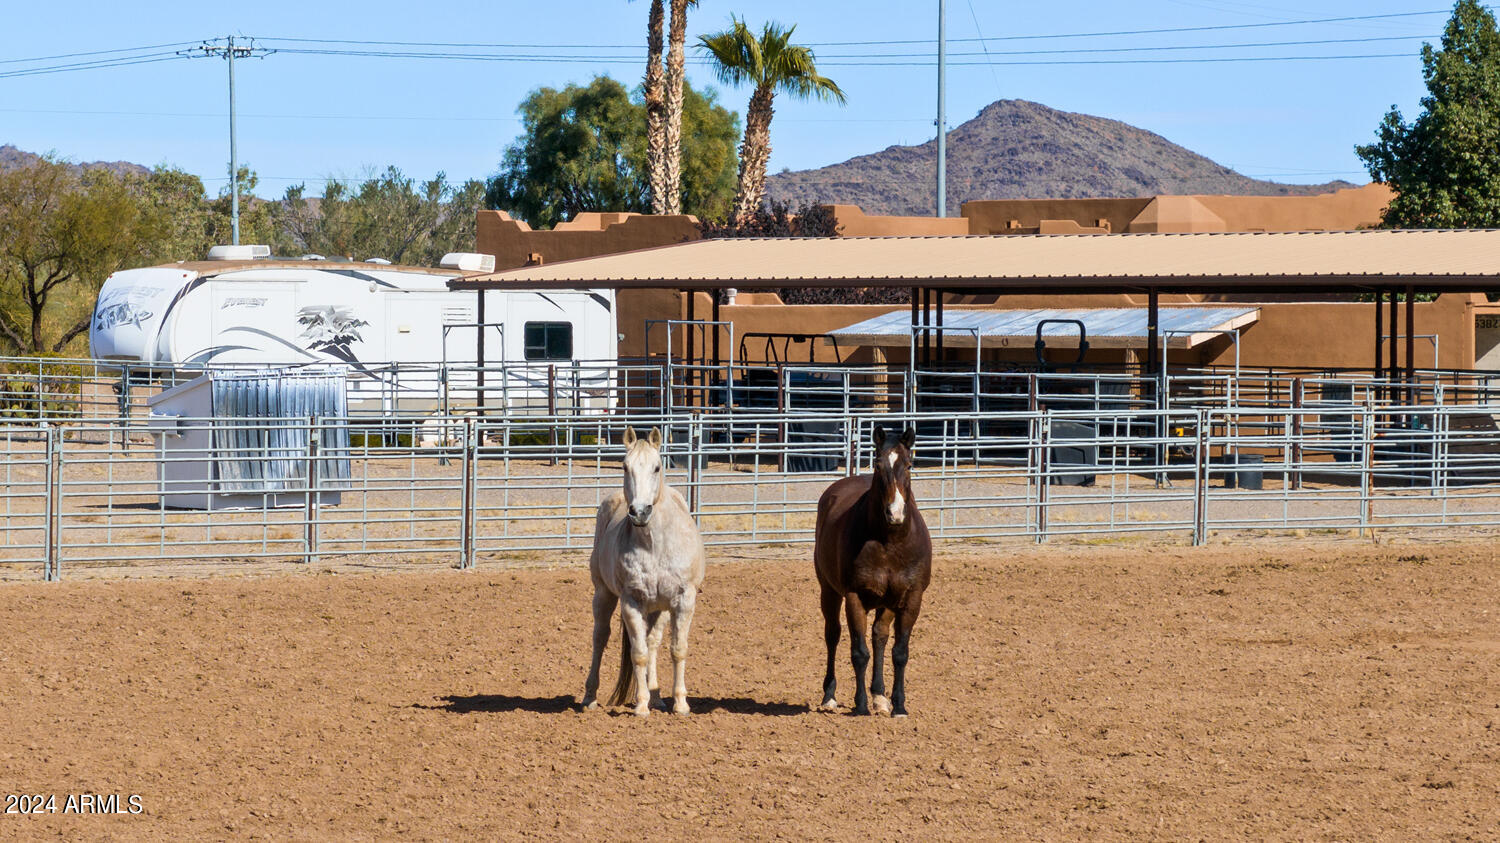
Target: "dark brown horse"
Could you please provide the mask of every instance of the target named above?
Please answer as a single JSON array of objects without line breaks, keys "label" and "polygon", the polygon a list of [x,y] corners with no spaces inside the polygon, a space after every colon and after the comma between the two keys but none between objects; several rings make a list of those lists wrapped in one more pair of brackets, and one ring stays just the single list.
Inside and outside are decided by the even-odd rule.
[{"label": "dark brown horse", "polygon": [[[898,436],[877,425],[872,433],[876,456],[872,474],[845,478],[832,484],[820,498],[816,523],[815,564],[822,591],[821,600],[828,654],[822,709],[836,710],[835,654],[840,635],[839,613],[842,605],[850,631],[850,650],[856,681],[854,715],[870,714],[870,701],[865,688],[865,670],[871,659],[866,631],[868,611],[874,610],[874,670],[868,687],[878,710],[888,709],[894,717],[905,717],[905,669],[908,659],[909,641],[931,573],[931,543],[928,530],[911,491],[910,470],[916,430],[909,427]],[[886,700],[882,658],[894,622],[897,637],[891,652],[895,679],[890,699]]]}]

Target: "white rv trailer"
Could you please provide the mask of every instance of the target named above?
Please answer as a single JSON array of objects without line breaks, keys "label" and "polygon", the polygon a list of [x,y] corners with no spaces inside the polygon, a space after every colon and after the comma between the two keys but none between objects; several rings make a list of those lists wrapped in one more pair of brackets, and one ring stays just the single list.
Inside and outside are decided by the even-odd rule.
[{"label": "white rv trailer", "polygon": [[[549,368],[555,366],[569,374],[578,365],[583,388],[565,395],[568,406],[601,410],[609,405],[617,347],[615,298],[612,290],[545,291],[495,290],[486,292],[484,326],[480,326],[476,292],[449,290],[448,280],[482,272],[488,256],[457,254],[446,256],[440,269],[371,262],[266,259],[266,247],[215,247],[209,259],[115,272],[100,289],[89,333],[91,356],[100,361],[146,364],[154,368],[205,368],[256,365],[344,364],[350,368],[350,409],[359,412],[427,412],[471,406],[478,402],[476,362],[487,368],[484,396],[486,405],[545,405]],[[479,332],[484,331],[484,361],[477,361]]]}]

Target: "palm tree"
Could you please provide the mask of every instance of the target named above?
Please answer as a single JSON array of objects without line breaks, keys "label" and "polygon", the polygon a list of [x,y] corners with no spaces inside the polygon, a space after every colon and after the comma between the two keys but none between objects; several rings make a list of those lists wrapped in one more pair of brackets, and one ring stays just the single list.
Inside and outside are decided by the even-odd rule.
[{"label": "palm tree", "polygon": [[[670,0],[670,23],[665,74],[665,124],[663,145],[662,180],[665,191],[665,214],[682,214],[681,185],[681,129],[683,114],[683,96],[687,10],[697,5],[697,0]],[[653,160],[652,169],[657,169]]]},{"label": "palm tree", "polygon": [[[644,93],[647,123],[647,146],[648,178],[652,214],[669,214],[667,180],[667,115],[665,81],[663,66],[663,38],[664,0],[651,0],[648,16],[648,53],[644,87]],[[679,0],[673,0],[674,8]]]},{"label": "palm tree", "polygon": [[718,79],[725,85],[740,85],[748,82],[754,86],[747,110],[744,138],[740,150],[738,191],[731,221],[736,226],[745,224],[760,206],[764,195],[766,172],[770,151],[769,128],[773,115],[773,97],[778,90],[799,99],[817,98],[845,103],[845,95],[835,82],[817,73],[812,49],[789,43],[796,26],[784,29],[775,22],[766,22],[759,37],[752,33],[742,20],[732,16],[730,28],[721,33],[700,37],[700,48],[714,57]]}]

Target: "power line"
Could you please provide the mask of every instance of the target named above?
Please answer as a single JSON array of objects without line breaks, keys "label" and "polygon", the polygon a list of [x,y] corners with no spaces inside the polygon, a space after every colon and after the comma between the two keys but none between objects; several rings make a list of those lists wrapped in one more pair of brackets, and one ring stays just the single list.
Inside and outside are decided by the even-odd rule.
[{"label": "power line", "polygon": [[[1396,58],[1413,58],[1413,53],[1260,56],[1203,57],[1143,59],[1016,60],[989,62],[983,61],[949,62],[950,66],[984,66],[990,64],[1003,66],[1118,65],[1304,61],[1354,60]],[[453,53],[341,50],[314,50],[282,47],[278,52],[293,54],[356,57],[537,64],[604,64],[637,65],[638,59],[609,57],[556,57],[508,54],[471,54]],[[924,67],[937,65],[934,60],[866,61],[819,60],[820,65],[832,67]],[[713,66],[709,60],[689,60],[690,65]]]},{"label": "power line", "polygon": [[0,60],[0,64],[6,64],[29,63],[45,61],[52,61],[61,59],[122,53],[132,53],[155,49],[179,47],[200,42],[197,40],[149,45],[144,45],[137,47],[90,51],[29,58]]},{"label": "power line", "polygon": [[[1134,35],[1236,30],[1406,18],[1452,13],[1450,8],[1425,11],[1250,23],[1146,29],[1021,35],[947,39],[951,42],[981,42],[1129,36]],[[639,43],[614,44],[457,42],[341,39],[328,39],[282,36],[261,36],[260,40],[267,42],[377,46],[432,47],[475,49],[526,49],[549,50],[572,49],[638,49]],[[807,42],[805,46],[822,47],[935,44],[935,39],[901,39],[897,40],[874,40]]]},{"label": "power line", "polygon": [[175,52],[168,52],[85,62],[80,62],[36,68],[26,68],[0,72],[0,79],[89,70],[102,69],[177,60],[184,58]]},{"label": "power line", "polygon": [[[1427,35],[1402,35],[1353,38],[1233,43],[1228,44],[1177,45],[1058,49],[1042,50],[992,51],[948,52],[950,56],[974,57],[1122,53],[1236,49],[1295,46],[1320,46],[1338,44],[1423,40],[1435,37]],[[840,54],[823,57],[837,59],[860,58],[916,58],[931,55],[926,52],[888,53]]]},{"label": "power line", "polygon": [[[1130,30],[1049,34],[1036,34],[956,39],[949,39],[955,42],[1034,40],[1099,37],[1111,37],[1192,32],[1239,30],[1246,29],[1361,21],[1443,14],[1451,14],[1451,8],[1430,11],[1269,22]],[[908,39],[811,43],[807,46],[850,46],[924,44],[933,43],[931,39]]]},{"label": "power line", "polygon": [[[341,122],[358,121],[466,122],[500,122],[515,123],[522,122],[522,118],[509,116],[466,116],[435,114],[428,115],[366,114],[336,114],[240,113],[239,116],[258,119],[325,120]],[[228,112],[177,112],[155,111],[0,108],[1,113],[185,118],[194,119],[225,119]],[[777,123],[931,123],[930,118],[806,118],[778,116]]]}]

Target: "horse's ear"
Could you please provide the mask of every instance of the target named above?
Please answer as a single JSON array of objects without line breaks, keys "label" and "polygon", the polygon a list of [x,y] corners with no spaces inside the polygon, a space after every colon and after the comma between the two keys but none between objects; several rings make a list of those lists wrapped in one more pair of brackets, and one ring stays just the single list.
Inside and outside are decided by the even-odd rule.
[{"label": "horse's ear", "polygon": [[661,433],[659,428],[653,427],[650,432],[648,437],[648,441],[651,446],[659,450],[661,447],[663,442]]},{"label": "horse's ear", "polygon": [[903,432],[900,439],[901,444],[909,451],[914,447],[916,432],[914,426],[908,426]]},{"label": "horse's ear", "polygon": [[633,445],[637,439],[637,435],[632,427],[627,426],[623,434],[622,441],[627,448]]},{"label": "horse's ear", "polygon": [[882,425],[878,424],[874,426],[872,433],[872,445],[877,453],[885,446],[885,431]]}]

